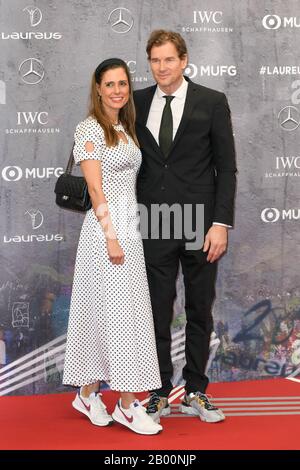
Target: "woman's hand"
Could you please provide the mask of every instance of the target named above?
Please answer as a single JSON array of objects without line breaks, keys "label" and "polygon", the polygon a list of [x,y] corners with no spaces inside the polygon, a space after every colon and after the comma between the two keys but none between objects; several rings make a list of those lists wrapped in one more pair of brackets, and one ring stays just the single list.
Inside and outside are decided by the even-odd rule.
[{"label": "woman's hand", "polygon": [[111,240],[107,240],[107,249],[110,261],[112,262],[112,264],[120,265],[124,263],[124,258],[125,256],[123,250],[120,245],[117,239],[111,239]]}]

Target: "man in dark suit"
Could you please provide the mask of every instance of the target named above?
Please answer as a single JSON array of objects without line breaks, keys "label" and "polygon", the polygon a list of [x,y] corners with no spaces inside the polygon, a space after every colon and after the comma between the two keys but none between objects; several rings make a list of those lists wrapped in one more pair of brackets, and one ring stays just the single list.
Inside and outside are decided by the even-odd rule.
[{"label": "man in dark suit", "polygon": [[[181,407],[181,412],[198,416],[205,422],[216,422],[224,420],[223,412],[211,404],[205,392],[209,381],[205,373],[213,324],[211,311],[214,298],[217,261],[226,250],[228,228],[233,226],[233,212],[236,178],[235,154],[229,106],[223,93],[196,84],[182,76],[188,60],[186,45],[180,34],[171,31],[157,30],[152,33],[147,44],[148,59],[157,85],[134,92],[137,115],[136,130],[142,153],[142,163],[137,183],[137,201],[148,209],[148,219],[141,218],[141,229],[144,240],[144,249],[154,320],[158,355],[162,384],[162,389],[151,391],[147,411],[158,423],[161,415],[170,414],[168,396],[172,389],[171,333],[170,329],[173,313],[173,304],[176,294],[176,279],[180,260],[184,277],[186,320],[186,364],[183,370],[186,392]],[[186,224],[185,209],[189,206],[190,210],[188,220],[194,234],[203,229],[197,217],[197,207],[204,207],[204,245],[187,245],[188,238],[183,230]],[[171,217],[162,211],[158,220],[151,219],[151,208],[162,204],[172,207],[177,204],[182,210],[181,220],[178,225],[178,214]],[[162,233],[167,223],[170,233],[167,239]]]}]

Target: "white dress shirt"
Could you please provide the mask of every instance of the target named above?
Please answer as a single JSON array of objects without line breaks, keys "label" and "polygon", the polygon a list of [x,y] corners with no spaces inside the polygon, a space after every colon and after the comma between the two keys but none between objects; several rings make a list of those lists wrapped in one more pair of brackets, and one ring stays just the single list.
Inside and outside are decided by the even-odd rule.
[{"label": "white dress shirt", "polygon": [[[166,103],[166,99],[163,97],[167,95],[157,86],[156,92],[154,94],[148,117],[146,126],[150,130],[159,146],[159,132],[162,115],[164,107]],[[173,141],[179,126],[183,113],[187,92],[188,87],[188,83],[184,78],[180,87],[171,95],[175,97],[171,102],[171,108],[173,120]]]},{"label": "white dress shirt", "polygon": [[[163,97],[167,95],[157,86],[150,108],[146,126],[150,131],[155,139],[159,146],[159,135],[160,125],[162,117],[163,111],[166,101],[167,100]],[[187,93],[188,87],[188,82],[183,78],[181,85],[179,87],[172,95],[174,98],[171,102],[171,108],[173,120],[173,141],[176,134],[182,117]],[[231,228],[231,226],[217,222],[213,222],[213,225],[219,225]]]}]

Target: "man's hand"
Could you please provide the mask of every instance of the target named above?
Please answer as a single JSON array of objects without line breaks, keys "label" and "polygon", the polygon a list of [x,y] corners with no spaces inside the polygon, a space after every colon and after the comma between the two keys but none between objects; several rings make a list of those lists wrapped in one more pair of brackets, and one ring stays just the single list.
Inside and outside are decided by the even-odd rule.
[{"label": "man's hand", "polygon": [[213,225],[209,230],[206,235],[203,249],[204,253],[208,251],[207,261],[212,263],[217,260],[223,255],[227,248],[228,238],[228,228],[223,226],[217,225]]}]

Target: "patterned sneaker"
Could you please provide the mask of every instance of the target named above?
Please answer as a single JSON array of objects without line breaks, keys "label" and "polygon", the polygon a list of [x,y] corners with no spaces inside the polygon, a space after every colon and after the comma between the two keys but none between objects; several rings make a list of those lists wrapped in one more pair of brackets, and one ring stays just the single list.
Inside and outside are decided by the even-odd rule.
[{"label": "patterned sneaker", "polygon": [[150,398],[147,407],[147,414],[151,417],[154,422],[159,423],[160,423],[160,417],[170,415],[171,411],[171,409],[169,405],[168,400],[166,397],[159,396],[155,391],[150,394]]},{"label": "patterned sneaker", "polygon": [[183,413],[196,416],[199,416],[201,420],[206,422],[213,423],[219,422],[225,420],[225,417],[222,411],[213,405],[209,400],[206,394],[199,392],[194,393],[190,393],[189,395],[185,395],[181,405],[180,410]]},{"label": "patterned sneaker", "polygon": [[101,426],[105,426],[109,425],[113,423],[111,416],[107,413],[106,408],[104,404],[101,399],[102,394],[94,392],[90,394],[89,398],[82,397],[79,391],[71,405],[80,412],[86,415],[94,425]]},{"label": "patterned sneaker", "polygon": [[112,414],[113,419],[119,423],[127,427],[133,431],[139,434],[150,435],[157,434],[163,430],[162,426],[156,423],[147,415],[146,410],[140,403],[137,399],[132,403],[130,405],[129,409],[123,409],[119,400],[116,405],[114,412]]}]

